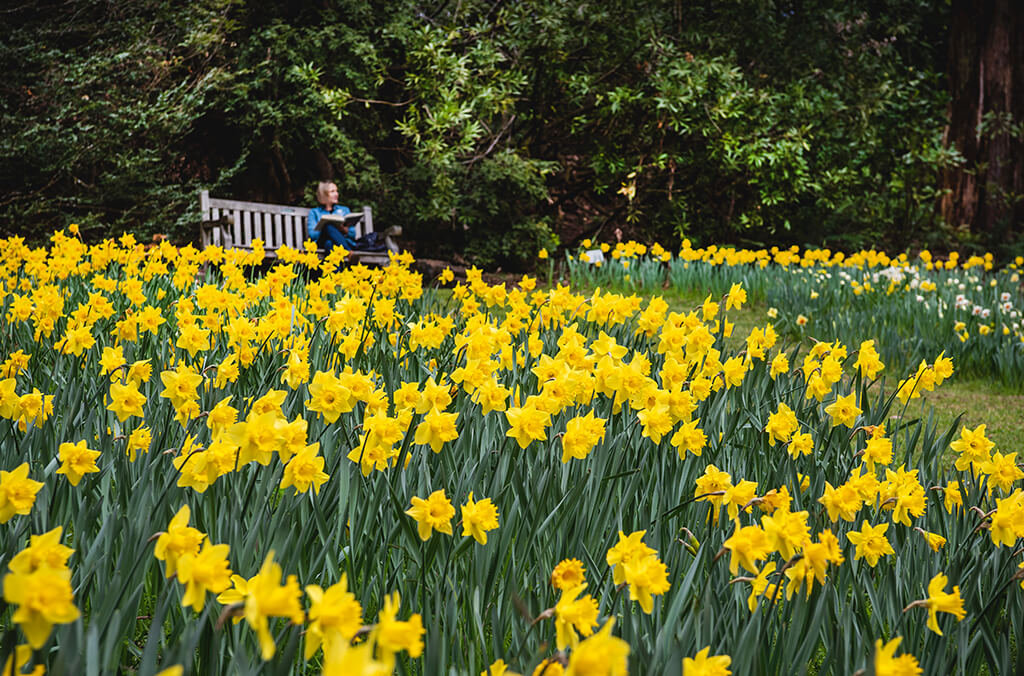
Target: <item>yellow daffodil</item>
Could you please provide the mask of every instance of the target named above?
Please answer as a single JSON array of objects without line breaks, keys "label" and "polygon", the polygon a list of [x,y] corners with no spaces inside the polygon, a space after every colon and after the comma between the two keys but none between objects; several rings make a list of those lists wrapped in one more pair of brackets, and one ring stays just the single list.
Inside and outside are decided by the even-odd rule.
[{"label": "yellow daffodil", "polygon": [[35,502],[36,496],[44,484],[28,478],[29,466],[27,462],[23,463],[11,471],[0,471],[0,524],[6,523],[16,514],[24,515],[29,514]]},{"label": "yellow daffodil", "polygon": [[576,647],[579,641],[579,636],[587,637],[591,635],[597,623],[598,611],[598,603],[591,595],[579,596],[586,587],[585,583],[562,592],[561,596],[555,608],[556,644],[559,650]]},{"label": "yellow daffodil", "polygon": [[864,558],[868,563],[872,568],[876,566],[880,557],[886,555],[890,555],[895,553],[885,534],[889,524],[884,522],[878,526],[873,527],[865,520],[860,531],[852,531],[847,534],[847,538],[855,545],[855,561]]},{"label": "yellow daffodil", "polygon": [[143,405],[147,401],[145,395],[138,390],[138,384],[130,379],[126,384],[115,382],[110,384],[110,402],[106,408],[115,413],[119,420],[123,422],[132,416],[144,417]]},{"label": "yellow daffodil", "polygon": [[422,421],[417,427],[414,438],[414,442],[419,445],[429,445],[434,453],[439,453],[444,443],[458,439],[458,433],[456,423],[459,414],[457,412],[449,413],[442,412],[436,408],[432,408],[424,417]]},{"label": "yellow daffodil", "polygon": [[261,656],[264,661],[270,660],[276,652],[276,646],[269,629],[269,619],[273,617],[282,617],[288,619],[294,624],[301,624],[304,619],[304,613],[299,602],[302,592],[294,575],[289,575],[284,585],[280,583],[283,574],[280,565],[274,562],[274,552],[270,551],[258,574],[247,581],[247,594],[244,600],[244,617],[249,625],[257,634],[261,649]]},{"label": "yellow daffodil", "polygon": [[838,398],[833,404],[826,407],[825,411],[832,419],[832,425],[835,426],[842,424],[852,429],[855,425],[855,421],[862,411],[856,404],[856,393],[851,392],[848,396]]},{"label": "yellow daffodil", "polygon": [[479,501],[474,501],[472,492],[470,491],[466,504],[461,507],[461,514],[463,529],[462,536],[472,536],[480,545],[487,545],[487,532],[498,528],[498,512],[490,498],[485,498]]},{"label": "yellow daffodil", "polygon": [[585,583],[586,582],[584,565],[577,559],[573,558],[563,560],[557,564],[551,575],[551,582],[553,587],[559,590],[564,591]]},{"label": "yellow daffodil", "polygon": [[615,620],[611,617],[599,631],[578,644],[570,656],[565,676],[626,676],[628,672],[628,658],[630,651],[629,643],[611,635]]},{"label": "yellow daffodil", "polygon": [[155,544],[154,555],[159,560],[166,561],[166,576],[169,578],[176,574],[179,560],[184,556],[196,556],[200,551],[200,546],[206,536],[196,529],[189,526],[190,512],[188,505],[183,505],[174,516],[165,531],[159,534]]},{"label": "yellow daffodil", "polygon": [[398,620],[397,616],[400,605],[400,597],[398,591],[384,597],[384,603],[379,615],[378,622],[371,634],[371,640],[376,641],[378,648],[386,654],[390,655],[403,650],[413,659],[420,657],[424,647],[422,638],[425,632],[421,616],[417,613],[413,613],[408,620]]},{"label": "yellow daffodil", "polygon": [[33,649],[38,650],[42,648],[51,633],[54,624],[65,624],[75,621],[81,614],[74,604],[71,583],[71,572],[66,568],[52,568],[45,566],[28,573],[9,573],[3,577],[3,594],[5,602],[18,605],[10,620],[19,625]]},{"label": "yellow daffodil", "polygon": [[798,429],[798,424],[795,412],[788,406],[784,402],[780,402],[777,411],[769,416],[765,429],[769,436],[769,443],[774,445],[779,442],[790,442],[793,432]]},{"label": "yellow daffodil", "polygon": [[682,666],[684,676],[728,676],[733,672],[728,668],[731,664],[731,657],[727,655],[710,655],[710,645],[701,650],[692,658],[684,658]]},{"label": "yellow daffodil", "polygon": [[426,499],[415,497],[411,498],[412,507],[404,512],[417,521],[419,535],[422,540],[427,541],[434,530],[452,536],[452,529],[451,520],[455,513],[455,509],[445,495],[444,489],[440,489],[433,492]]},{"label": "yellow daffodil", "polygon": [[207,591],[218,594],[229,588],[232,572],[229,567],[228,556],[230,548],[227,544],[214,545],[207,540],[198,554],[187,553],[179,557],[177,564],[177,576],[179,581],[187,586],[181,603],[185,608],[190,606],[198,612],[203,610]]},{"label": "yellow daffodil", "polygon": [[96,462],[102,453],[87,448],[85,439],[74,444],[66,442],[61,444],[59,448],[59,458],[62,463],[55,473],[65,475],[72,486],[77,486],[85,474],[100,472]]},{"label": "yellow daffodil", "polygon": [[586,415],[572,418],[566,424],[566,431],[562,438],[563,451],[561,461],[566,464],[570,458],[585,459],[597,444],[604,439],[605,432],[605,419],[595,417],[593,410],[589,410]]},{"label": "yellow daffodil", "polygon": [[305,447],[290,458],[287,462],[281,482],[281,488],[294,487],[296,496],[312,487],[315,494],[319,494],[320,487],[330,478],[323,470],[326,459],[319,455],[319,442]]},{"label": "yellow daffodil", "polygon": [[506,435],[515,439],[521,449],[525,449],[534,441],[547,440],[546,428],[550,425],[550,414],[545,411],[539,409],[534,405],[528,405],[523,407],[510,408],[504,412],[510,427]]},{"label": "yellow daffodil", "polygon": [[362,625],[362,609],[354,594],[348,590],[346,574],[342,573],[340,581],[325,590],[316,585],[308,585],[304,588],[310,600],[309,621],[306,639],[304,656],[308,661],[323,644],[325,655],[330,653],[335,643],[347,644],[356,634]]},{"label": "yellow daffodil", "polygon": [[882,640],[878,639],[875,644],[874,673],[878,676],[916,676],[922,673],[917,660],[913,655],[905,654],[896,657],[894,654],[902,640],[902,637],[896,637],[883,645]]}]

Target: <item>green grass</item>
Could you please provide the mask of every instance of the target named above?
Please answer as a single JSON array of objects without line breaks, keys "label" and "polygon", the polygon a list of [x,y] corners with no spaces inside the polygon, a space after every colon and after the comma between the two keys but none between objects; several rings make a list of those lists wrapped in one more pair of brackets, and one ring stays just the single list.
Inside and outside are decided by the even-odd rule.
[{"label": "green grass", "polygon": [[957,416],[963,414],[960,424],[973,429],[982,424],[986,424],[986,434],[996,445],[996,449],[1004,453],[1024,450],[1024,395],[1007,393],[1001,390],[997,384],[977,379],[958,381],[954,375],[954,379],[922,397],[923,402],[914,406],[934,405],[937,420],[943,427],[953,423]]}]

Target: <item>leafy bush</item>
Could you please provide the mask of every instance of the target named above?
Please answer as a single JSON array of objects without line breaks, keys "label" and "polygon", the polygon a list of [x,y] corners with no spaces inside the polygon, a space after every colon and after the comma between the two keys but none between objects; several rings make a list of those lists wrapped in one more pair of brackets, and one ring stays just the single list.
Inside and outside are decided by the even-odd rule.
[{"label": "leafy bush", "polygon": [[149,1],[113,9],[98,0],[75,0],[55,8],[29,2],[14,10],[0,41],[0,65],[11,75],[1,97],[5,118],[0,157],[0,228],[31,236],[74,221],[86,226],[86,235],[169,232],[182,242],[196,237],[197,192],[260,201],[308,204],[310,186],[328,177],[339,181],[343,203],[373,205],[381,223],[402,224],[422,254],[460,252],[482,265],[523,266],[541,246],[615,228],[663,241],[684,235],[700,242],[805,243],[856,248],[883,241],[898,248],[953,236],[936,215],[938,172],[963,159],[941,148],[945,101],[937,71],[945,16],[919,0],[901,0],[881,10],[872,3],[825,1],[797,9],[785,3],[682,7],[674,2],[647,4],[643,13],[621,1],[583,8],[560,2],[493,3],[483,0],[441,4],[429,14],[418,4],[350,0],[315,9],[278,2],[211,0],[174,6]]}]

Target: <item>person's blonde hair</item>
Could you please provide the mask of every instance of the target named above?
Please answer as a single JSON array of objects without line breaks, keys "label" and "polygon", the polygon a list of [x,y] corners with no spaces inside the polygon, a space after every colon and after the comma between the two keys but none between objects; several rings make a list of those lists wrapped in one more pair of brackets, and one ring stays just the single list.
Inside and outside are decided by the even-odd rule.
[{"label": "person's blonde hair", "polygon": [[330,185],[337,185],[332,181],[320,181],[318,185],[316,193],[318,202],[323,203],[326,199],[328,190]]}]

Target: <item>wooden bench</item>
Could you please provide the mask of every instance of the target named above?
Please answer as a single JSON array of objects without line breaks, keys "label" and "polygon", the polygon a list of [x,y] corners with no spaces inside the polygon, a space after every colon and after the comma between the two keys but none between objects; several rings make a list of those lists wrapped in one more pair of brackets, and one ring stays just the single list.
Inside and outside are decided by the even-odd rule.
[{"label": "wooden bench", "polygon": [[[267,258],[276,258],[278,248],[286,246],[300,251],[307,237],[307,218],[310,208],[212,198],[206,190],[200,192],[200,208],[201,214],[200,247],[219,246],[225,249],[236,248],[250,249],[254,239],[262,239]],[[388,252],[371,252],[352,251],[346,260],[386,266],[389,262]],[[353,212],[361,217],[355,224],[358,239],[373,231],[372,211],[369,206],[364,206],[362,212]]]}]

